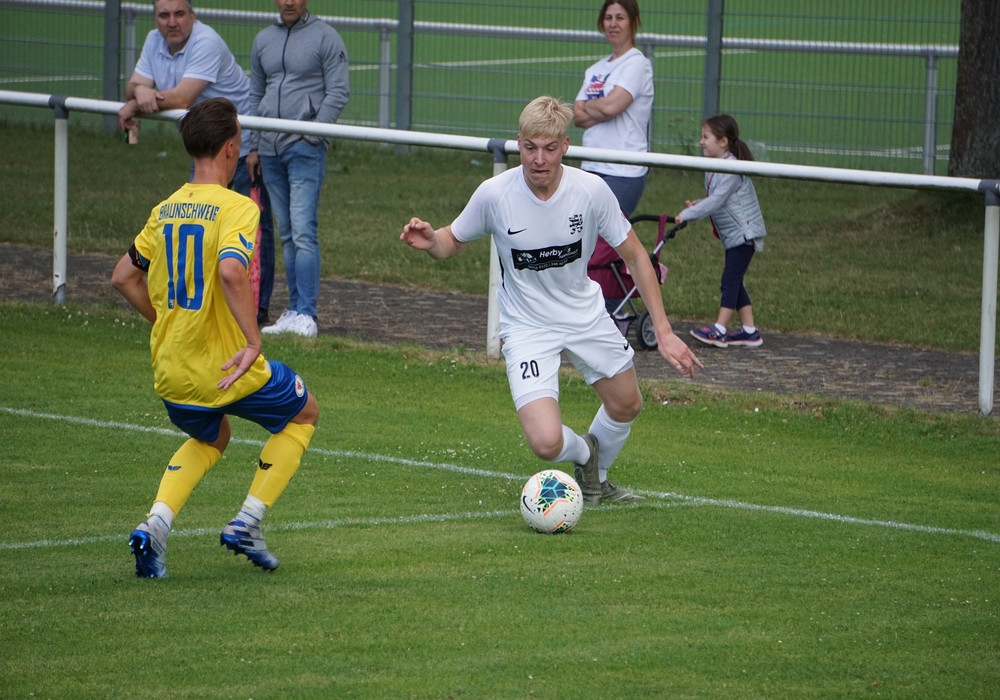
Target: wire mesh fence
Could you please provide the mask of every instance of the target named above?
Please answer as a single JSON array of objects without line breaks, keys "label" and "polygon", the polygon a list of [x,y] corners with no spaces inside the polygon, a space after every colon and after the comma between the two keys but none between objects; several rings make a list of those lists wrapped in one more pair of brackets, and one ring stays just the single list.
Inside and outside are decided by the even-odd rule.
[{"label": "wire mesh fence", "polygon": [[[961,0],[843,0],[834,4],[817,0],[726,0],[724,8],[718,105],[736,118],[758,157],[777,162],[945,174],[950,141]],[[350,5],[332,0],[311,0],[309,10],[328,19],[345,38],[351,61],[351,99],[341,118],[347,124],[395,126],[401,98],[409,104],[410,129],[510,139],[523,104],[541,93],[573,100],[586,67],[608,52],[606,40],[597,30],[598,2],[501,3],[494,0],[414,0],[412,94],[399,94],[398,23],[399,0],[374,0]],[[97,0],[0,0],[0,88],[105,98],[105,3]],[[652,60],[656,93],[650,144],[654,152],[696,154],[706,79],[707,0],[673,0],[669,3],[642,2],[642,23],[637,43]],[[221,34],[246,70],[253,36],[276,15],[271,0],[246,1],[237,12],[220,3],[195,1],[196,14]],[[123,3],[119,31],[118,97],[148,30],[153,30],[152,3]],[[0,116],[7,121],[42,120],[40,111],[3,107]]]}]

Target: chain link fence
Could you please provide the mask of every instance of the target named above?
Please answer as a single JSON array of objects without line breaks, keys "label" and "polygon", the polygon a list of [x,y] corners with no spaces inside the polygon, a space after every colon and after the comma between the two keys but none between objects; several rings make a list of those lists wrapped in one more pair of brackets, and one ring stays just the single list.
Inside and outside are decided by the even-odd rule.
[{"label": "chain link fence", "polygon": [[[719,109],[735,116],[759,159],[788,163],[945,174],[950,141],[961,0],[844,0],[834,3],[805,0],[726,0],[724,4],[718,99]],[[393,127],[404,112],[413,130],[507,138],[513,137],[520,108],[538,94],[551,94],[571,102],[582,82],[584,69],[608,50],[597,28],[598,2],[503,3],[483,0],[412,0],[413,26],[412,93],[401,92],[399,45],[399,0],[370,0],[364,3],[311,0],[309,9],[335,26],[347,42],[351,65],[352,97],[342,116],[342,123]],[[121,4],[117,33],[106,42],[105,3],[98,0],[0,0],[0,89],[118,99],[147,32],[154,28],[151,2]],[[652,151],[696,155],[706,82],[708,0],[673,0],[669,3],[642,1],[642,25],[637,42],[653,62],[656,94],[651,137]],[[253,36],[277,15],[271,0],[244,2],[238,12],[219,2],[194,0],[196,14],[224,37],[240,63],[247,69]],[[0,117],[10,123],[44,119],[38,110],[1,107]],[[117,70],[107,75],[109,44],[117,43]]]}]

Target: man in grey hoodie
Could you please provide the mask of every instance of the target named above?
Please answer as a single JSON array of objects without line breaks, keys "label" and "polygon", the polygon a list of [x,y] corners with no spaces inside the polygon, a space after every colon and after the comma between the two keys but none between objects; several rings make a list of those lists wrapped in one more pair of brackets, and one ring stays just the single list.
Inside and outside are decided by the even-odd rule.
[{"label": "man in grey hoodie", "polygon": [[[348,59],[344,42],[336,30],[307,11],[308,0],[274,0],[280,15],[277,22],[261,31],[254,39],[251,55],[250,97],[251,114],[262,117],[331,123],[336,122],[349,97]],[[320,275],[320,259],[318,239],[318,200],[324,178],[328,140],[318,136],[255,131],[248,166],[259,163],[268,187],[282,245],[289,292],[289,307],[274,324],[261,329],[266,334],[291,332],[308,338],[317,335],[317,304]]]}]

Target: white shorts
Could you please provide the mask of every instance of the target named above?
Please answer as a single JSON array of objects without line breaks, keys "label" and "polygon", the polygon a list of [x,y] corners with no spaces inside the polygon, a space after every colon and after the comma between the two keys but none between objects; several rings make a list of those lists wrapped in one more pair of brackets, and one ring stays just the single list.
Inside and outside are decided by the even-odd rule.
[{"label": "white shorts", "polygon": [[608,314],[601,314],[599,321],[586,328],[567,333],[564,329],[552,330],[548,329],[519,327],[504,334],[502,350],[505,358],[509,384],[516,409],[520,410],[524,405],[540,398],[559,399],[559,373],[562,351],[589,385],[600,379],[613,377],[631,368],[634,351]]}]

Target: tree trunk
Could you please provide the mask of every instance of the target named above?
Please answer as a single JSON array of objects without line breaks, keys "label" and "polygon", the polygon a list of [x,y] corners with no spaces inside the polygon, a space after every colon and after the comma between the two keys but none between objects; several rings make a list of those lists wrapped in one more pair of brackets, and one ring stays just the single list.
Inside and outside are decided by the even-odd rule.
[{"label": "tree trunk", "polygon": [[997,0],[961,0],[961,22],[954,115],[948,173],[952,176],[995,179],[1000,178],[1000,37],[1000,13]]}]

